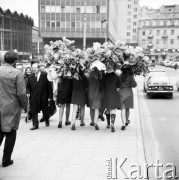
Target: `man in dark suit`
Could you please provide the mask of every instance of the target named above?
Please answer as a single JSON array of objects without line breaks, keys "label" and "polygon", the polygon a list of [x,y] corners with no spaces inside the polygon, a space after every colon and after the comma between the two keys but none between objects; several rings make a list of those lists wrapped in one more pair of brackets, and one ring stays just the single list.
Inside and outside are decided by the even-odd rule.
[{"label": "man in dark suit", "polygon": [[47,73],[43,72],[40,71],[40,67],[38,63],[34,63],[32,66],[32,69],[33,73],[28,77],[27,88],[27,94],[30,94],[30,105],[31,109],[33,126],[31,129],[32,130],[39,129],[38,114],[42,109],[43,117],[44,121],[45,119],[46,126],[49,126],[49,116],[50,115],[46,114],[45,109],[48,105],[48,101],[53,99],[53,96],[52,85],[50,81],[48,81],[47,77]]}]

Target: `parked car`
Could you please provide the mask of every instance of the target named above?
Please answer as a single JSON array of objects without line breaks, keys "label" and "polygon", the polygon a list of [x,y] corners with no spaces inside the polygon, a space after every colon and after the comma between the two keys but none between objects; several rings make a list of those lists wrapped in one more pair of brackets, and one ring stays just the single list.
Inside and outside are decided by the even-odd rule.
[{"label": "parked car", "polygon": [[172,61],[166,61],[165,63],[164,61],[164,66],[167,67],[171,67]]},{"label": "parked car", "polygon": [[155,94],[165,94],[169,96],[171,98],[173,98],[173,94],[174,90],[173,86],[169,79],[169,78],[166,73],[165,70],[159,69],[150,69],[149,73],[147,73],[144,79],[144,90],[147,94],[148,97],[150,97]]},{"label": "parked car", "polygon": [[179,92],[179,81],[178,79],[176,83],[177,89]]}]

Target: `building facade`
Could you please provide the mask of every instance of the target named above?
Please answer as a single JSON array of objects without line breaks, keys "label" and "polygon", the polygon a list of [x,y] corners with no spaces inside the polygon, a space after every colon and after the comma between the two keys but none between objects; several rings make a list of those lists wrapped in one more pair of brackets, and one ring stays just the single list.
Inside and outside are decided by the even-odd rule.
[{"label": "building facade", "polygon": [[41,36],[40,38],[39,28],[35,26],[33,26],[32,31],[32,53],[33,59],[37,59],[38,60],[42,59],[43,53],[43,42]]},{"label": "building facade", "polygon": [[158,62],[160,62],[165,59],[168,59],[173,61],[178,60],[179,60],[179,5],[166,5],[168,6],[163,5],[158,9],[150,9],[147,7],[142,7],[140,12],[139,29],[139,45],[144,48],[146,53]]},{"label": "building facade", "polygon": [[138,25],[139,21],[140,3],[139,5],[140,1],[138,0],[118,0],[118,22],[118,37],[120,40],[125,41],[128,45],[137,46],[138,44]]},{"label": "building facade", "polygon": [[40,34],[43,39],[43,44],[48,44],[51,40],[54,41],[59,39],[63,36],[65,36],[69,39],[75,40],[75,46],[82,49],[83,47],[84,28],[85,18],[86,16],[86,47],[91,47],[93,44],[93,42],[99,42],[103,43],[107,40],[111,41],[115,41],[118,37],[118,26],[117,22],[118,12],[118,0],[39,0],[39,20]]},{"label": "building facade", "polygon": [[17,49],[19,57],[19,60],[24,59],[28,59],[28,58],[32,51],[32,27],[34,22],[33,21],[31,18],[22,14],[23,13],[19,14],[16,11],[12,13],[9,9],[8,9],[4,11],[0,6],[0,49],[1,51],[5,51]]}]

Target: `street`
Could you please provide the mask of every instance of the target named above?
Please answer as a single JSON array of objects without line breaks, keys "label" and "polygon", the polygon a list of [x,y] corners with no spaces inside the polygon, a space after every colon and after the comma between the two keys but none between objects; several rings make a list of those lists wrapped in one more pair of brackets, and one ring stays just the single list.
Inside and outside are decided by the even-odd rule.
[{"label": "street", "polygon": [[146,95],[143,90],[143,77],[138,77],[138,93],[139,105],[141,120],[142,128],[146,159],[148,163],[153,163],[157,160],[164,164],[164,166],[168,163],[174,163],[177,168],[177,174],[179,174],[179,146],[177,145],[179,133],[178,129],[179,125],[179,112],[178,108],[179,100],[179,93],[176,87],[176,82],[179,78],[179,70],[174,70],[173,68],[161,66],[157,66],[157,68],[161,68],[166,70],[166,72],[170,79],[172,84],[174,85],[174,90],[173,99],[163,96],[155,96],[149,99]]}]

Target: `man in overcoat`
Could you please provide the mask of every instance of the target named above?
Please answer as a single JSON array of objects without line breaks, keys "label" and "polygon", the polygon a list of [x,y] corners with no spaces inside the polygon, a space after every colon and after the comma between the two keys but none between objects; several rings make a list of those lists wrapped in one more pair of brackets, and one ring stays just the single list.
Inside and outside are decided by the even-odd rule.
[{"label": "man in overcoat", "polygon": [[50,115],[46,114],[45,110],[48,105],[48,101],[52,100],[53,98],[53,94],[52,85],[50,81],[48,81],[47,77],[47,73],[43,72],[40,71],[40,66],[37,62],[32,65],[32,69],[33,73],[28,77],[27,87],[26,85],[27,90],[27,94],[30,94],[30,105],[31,109],[33,126],[31,129],[31,130],[35,130],[39,128],[38,115],[42,109],[43,117],[44,121],[45,119],[46,126],[49,126],[49,116]]},{"label": "man in overcoat", "polygon": [[2,162],[2,166],[5,167],[10,165],[13,164],[13,160],[11,160],[11,154],[12,154],[16,139],[16,132],[19,126],[19,124],[21,116],[21,109],[26,107],[27,99],[26,95],[26,91],[24,77],[21,71],[15,68],[15,64],[17,59],[17,55],[16,53],[12,51],[8,51],[4,56],[4,61],[5,63],[0,66],[0,146],[2,142],[4,137],[6,138],[5,141]]}]

